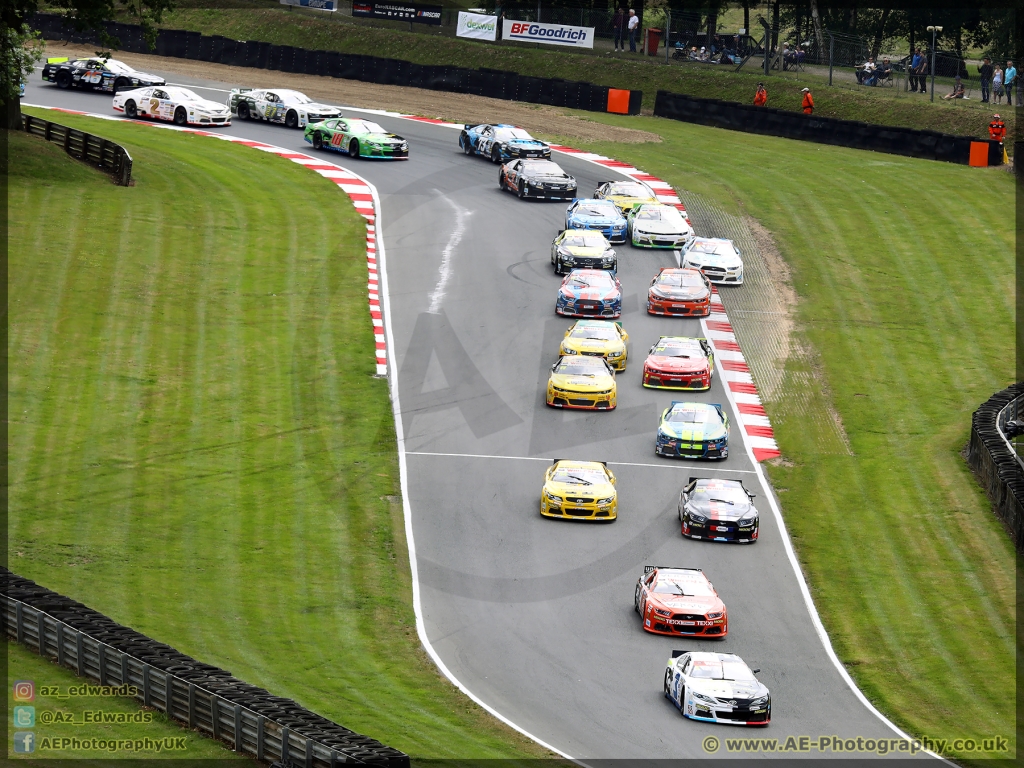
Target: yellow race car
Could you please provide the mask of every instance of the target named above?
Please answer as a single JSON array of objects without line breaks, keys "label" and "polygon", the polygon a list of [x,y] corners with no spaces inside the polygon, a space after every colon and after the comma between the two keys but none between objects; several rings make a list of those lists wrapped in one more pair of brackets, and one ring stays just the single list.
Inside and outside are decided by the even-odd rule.
[{"label": "yellow race car", "polygon": [[616,408],[617,398],[617,391],[614,371],[603,357],[566,355],[553,365],[547,388],[546,404],[550,406],[579,409],[610,410]]},{"label": "yellow race car", "polygon": [[628,334],[621,328],[621,323],[601,320],[580,319],[567,330],[561,343],[559,354],[563,356],[578,355],[603,357],[615,371],[624,371],[626,367]]},{"label": "yellow race car", "polygon": [[635,181],[607,181],[599,184],[594,194],[594,198],[611,200],[625,215],[636,206],[641,204],[660,203],[653,191],[643,183]]},{"label": "yellow race car", "polygon": [[609,521],[617,518],[617,493],[615,487],[615,478],[604,462],[593,462],[556,459],[546,472],[539,510],[542,516],[569,519],[583,519]]}]

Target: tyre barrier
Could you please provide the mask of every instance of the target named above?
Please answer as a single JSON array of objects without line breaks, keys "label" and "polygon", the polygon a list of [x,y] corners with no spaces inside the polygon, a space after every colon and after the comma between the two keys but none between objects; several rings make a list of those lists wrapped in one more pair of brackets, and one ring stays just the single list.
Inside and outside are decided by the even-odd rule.
[{"label": "tyre barrier", "polygon": [[864,123],[855,121],[805,115],[801,113],[673,93],[658,90],[653,115],[708,126],[819,143],[962,164],[970,165],[972,144],[980,144],[983,154],[987,145],[987,166],[1003,165],[1003,151],[1000,142],[946,134],[932,131]]},{"label": "tyre barrier", "polygon": [[344,764],[409,768],[409,756],[309,711],[292,700],[271,695],[268,691],[234,678],[229,672],[203,663],[117,623],[82,604],[51,591],[0,566],[0,593],[4,597],[2,618],[8,636],[103,686],[120,687],[147,706],[164,712],[182,724],[228,744],[236,751],[285,768],[331,768]]},{"label": "tyre barrier", "polygon": [[[616,89],[586,82],[534,77],[501,70],[425,65],[401,60],[320,50],[311,50],[257,41],[237,41],[217,35],[207,36],[197,32],[162,29],[157,33],[155,51],[149,50],[138,25],[105,22],[106,33],[116,39],[123,51],[198,60],[235,66],[340,78],[387,85],[397,85],[467,94],[590,111],[636,115],[641,111],[642,91]],[[46,39],[67,41],[82,44],[100,44],[95,32],[74,30],[59,14],[36,13],[29,24]]]},{"label": "tyre barrier", "polygon": [[1016,453],[1008,444],[1001,429],[1006,425],[999,420],[1005,418],[1004,409],[1016,399],[1024,397],[1024,382],[1019,382],[995,394],[975,411],[972,417],[971,435],[967,450],[967,462],[977,475],[982,485],[992,502],[994,511],[1006,527],[1018,553],[1024,554],[1024,473]]}]

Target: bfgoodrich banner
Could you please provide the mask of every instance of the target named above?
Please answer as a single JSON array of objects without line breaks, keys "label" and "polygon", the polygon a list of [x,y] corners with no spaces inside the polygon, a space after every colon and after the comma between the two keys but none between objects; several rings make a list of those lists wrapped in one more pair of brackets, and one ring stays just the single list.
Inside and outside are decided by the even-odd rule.
[{"label": "bfgoodrich banner", "polygon": [[459,11],[457,36],[461,37],[493,41],[496,39],[497,21],[497,16],[479,14]]},{"label": "bfgoodrich banner", "polygon": [[507,41],[518,41],[540,43],[578,47],[593,48],[594,40],[594,28],[555,24],[516,21],[503,19],[503,38]]}]

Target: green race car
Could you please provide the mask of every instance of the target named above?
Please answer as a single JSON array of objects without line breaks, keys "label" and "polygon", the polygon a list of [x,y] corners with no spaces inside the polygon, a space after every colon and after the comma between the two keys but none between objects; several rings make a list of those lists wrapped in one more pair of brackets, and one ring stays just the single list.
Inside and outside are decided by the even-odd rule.
[{"label": "green race car", "polygon": [[374,122],[358,118],[341,118],[327,120],[305,126],[304,140],[310,143],[317,149],[327,149],[344,153],[354,157],[393,159],[408,159],[408,143],[403,137],[388,132],[382,127]]},{"label": "green race car", "polygon": [[730,429],[729,421],[720,404],[713,404],[694,402],[673,401],[670,407],[663,412],[656,439],[655,454],[675,458],[727,459],[729,451],[728,445]]}]

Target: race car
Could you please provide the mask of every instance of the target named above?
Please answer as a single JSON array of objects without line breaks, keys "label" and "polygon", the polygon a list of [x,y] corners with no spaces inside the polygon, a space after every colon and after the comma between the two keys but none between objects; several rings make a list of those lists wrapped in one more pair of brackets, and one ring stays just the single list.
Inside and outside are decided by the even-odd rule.
[{"label": "race car", "polygon": [[695,238],[682,250],[682,267],[700,270],[712,283],[725,284],[743,284],[743,264],[740,253],[731,240],[714,238]]},{"label": "race car", "polygon": [[487,124],[466,125],[459,138],[459,145],[467,155],[480,155],[488,158],[495,163],[503,163],[514,158],[549,158],[551,153],[549,145],[534,138],[525,130],[512,125],[504,124],[493,125]]},{"label": "race car", "polygon": [[712,404],[693,402],[673,401],[662,415],[656,438],[655,451],[657,455],[678,458],[728,458],[729,421],[720,404]]},{"label": "race car", "polygon": [[563,230],[554,238],[551,249],[551,262],[556,274],[563,274],[569,270],[579,268],[606,269],[613,272],[617,270],[617,255],[601,232],[585,230]]},{"label": "race car", "polygon": [[643,368],[642,382],[644,387],[652,388],[706,390],[710,388],[714,370],[714,350],[707,339],[669,336],[662,336],[655,345],[651,347]]},{"label": "race car", "polygon": [[620,209],[625,216],[634,206],[649,203],[657,203],[658,201],[653,191],[641,182],[633,181],[607,181],[599,184],[594,193],[594,198],[610,200]]},{"label": "race car", "polygon": [[169,121],[179,126],[192,125],[215,126],[230,125],[231,115],[227,108],[217,102],[204,99],[187,88],[167,86],[157,86],[121,91],[114,96],[112,106],[115,111],[122,112],[130,119],[145,118]]},{"label": "race car", "polygon": [[758,681],[755,676],[759,669],[750,669],[742,659],[735,654],[673,650],[665,671],[663,685],[665,695],[680,711],[683,717],[695,720],[736,725],[767,726],[771,718],[771,701],[769,689]]},{"label": "race car", "polygon": [[547,389],[546,404],[550,406],[576,409],[611,410],[615,408],[617,403],[617,391],[614,371],[603,358],[585,356],[571,355],[561,357],[552,367]]},{"label": "race car", "polygon": [[621,323],[602,320],[578,320],[567,331],[560,345],[559,355],[582,355],[604,357],[615,371],[624,371],[626,367],[628,334],[621,328]]},{"label": "race car", "polygon": [[629,235],[634,247],[681,248],[694,237],[694,232],[690,224],[675,207],[661,203],[649,203],[632,207],[627,216]]},{"label": "race car", "polygon": [[516,193],[521,199],[528,198],[559,200],[573,199],[576,195],[577,185],[575,178],[565,173],[558,164],[550,160],[516,159],[502,165],[499,174],[499,188]]},{"label": "race car", "polygon": [[358,118],[330,119],[307,125],[304,132],[304,140],[312,144],[315,149],[327,149],[345,153],[353,157],[383,158],[392,159],[408,159],[408,143],[403,137],[388,132],[375,122]]},{"label": "race car", "polygon": [[314,102],[303,93],[288,89],[265,89],[233,88],[226,106],[242,120],[253,119],[282,124],[289,128],[303,128],[308,124],[343,116],[339,108]]},{"label": "race car", "polygon": [[759,514],[752,502],[755,495],[746,490],[741,481],[717,479],[701,479],[691,477],[680,493],[678,508],[682,536],[690,538],[729,542],[754,543],[759,539]]},{"label": "race car", "polygon": [[157,76],[137,71],[120,60],[96,56],[82,59],[69,60],[65,57],[48,58],[42,70],[42,80],[55,83],[61,89],[77,87],[104,92],[115,93],[124,90],[148,86],[165,86],[165,79]]},{"label": "race car", "polygon": [[635,588],[634,609],[641,616],[643,630],[657,634],[711,637],[725,637],[728,633],[727,609],[710,581],[700,569],[653,566],[647,565]]},{"label": "race car", "polygon": [[556,459],[546,471],[544,485],[541,493],[540,512],[542,516],[568,519],[612,521],[617,518],[617,493],[615,487],[615,478],[604,462],[594,462]]},{"label": "race car", "polygon": [[618,208],[611,201],[594,199],[577,199],[566,209],[565,230],[577,229],[600,230],[611,243],[625,243],[627,239],[627,221]]},{"label": "race car", "polygon": [[648,295],[647,308],[648,313],[654,315],[687,316],[710,316],[711,296],[711,283],[699,270],[664,267],[660,269],[658,275],[652,280]]},{"label": "race car", "polygon": [[620,281],[607,271],[599,269],[574,269],[562,281],[556,301],[556,313],[562,316],[577,317],[587,317],[591,316],[617,318],[621,315],[622,301]]}]

